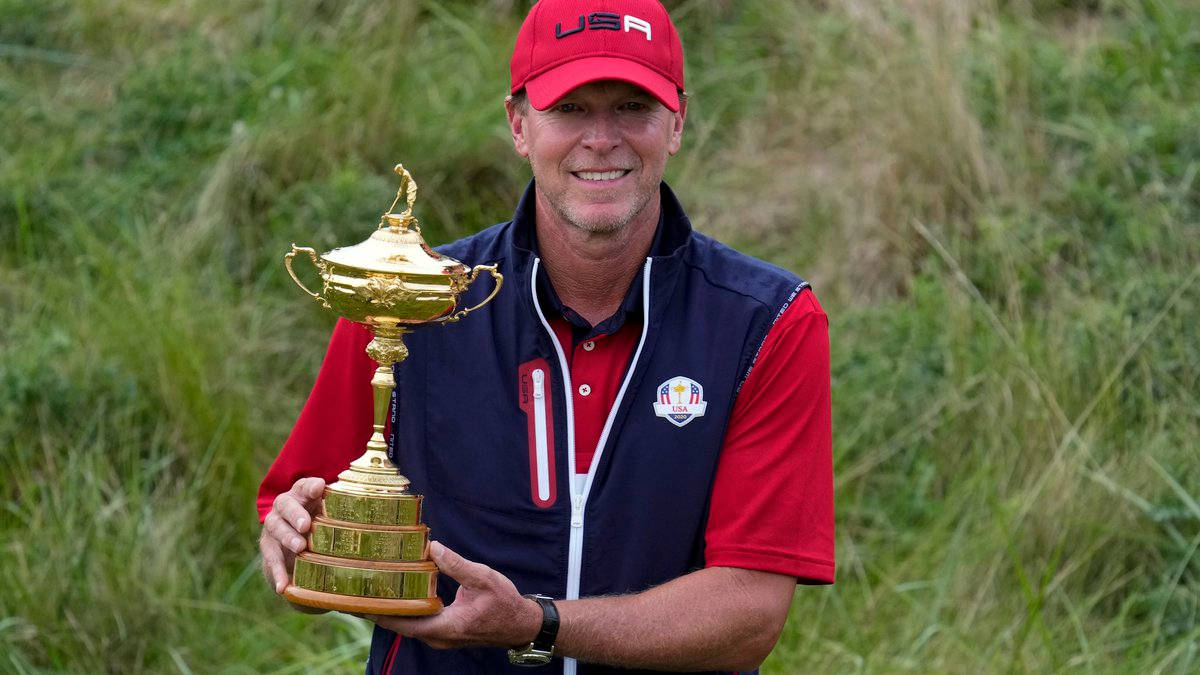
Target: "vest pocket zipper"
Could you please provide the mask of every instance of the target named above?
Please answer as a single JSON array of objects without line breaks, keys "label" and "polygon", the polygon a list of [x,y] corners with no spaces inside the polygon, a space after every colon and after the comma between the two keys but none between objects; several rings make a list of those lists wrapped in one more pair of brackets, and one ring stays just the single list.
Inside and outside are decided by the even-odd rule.
[{"label": "vest pocket zipper", "polygon": [[549,365],[544,359],[537,358],[520,365],[518,371],[519,406],[526,416],[530,490],[530,498],[534,505],[542,509],[550,508],[555,504],[557,497],[554,432],[553,389]]},{"label": "vest pocket zipper", "polygon": [[539,368],[532,372],[533,392],[534,438],[536,467],[535,484],[536,494],[538,502],[552,501],[549,470],[549,456],[547,439],[548,435],[547,424],[545,386],[545,372]]}]

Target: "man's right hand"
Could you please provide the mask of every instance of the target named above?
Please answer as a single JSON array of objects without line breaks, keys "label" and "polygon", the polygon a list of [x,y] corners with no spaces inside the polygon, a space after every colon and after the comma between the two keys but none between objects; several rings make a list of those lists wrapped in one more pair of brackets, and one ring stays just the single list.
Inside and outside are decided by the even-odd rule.
[{"label": "man's right hand", "polygon": [[306,546],[306,536],[312,525],[312,517],[319,506],[326,482],[317,476],[298,479],[289,491],[279,494],[274,501],[271,511],[265,517],[259,543],[263,562],[264,575],[277,594],[282,594],[289,583],[296,554],[304,550]]}]

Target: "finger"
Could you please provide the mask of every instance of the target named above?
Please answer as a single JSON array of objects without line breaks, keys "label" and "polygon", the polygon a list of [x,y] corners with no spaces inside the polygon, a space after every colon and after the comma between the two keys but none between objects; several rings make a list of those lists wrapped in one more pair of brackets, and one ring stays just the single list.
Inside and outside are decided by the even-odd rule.
[{"label": "finger", "polygon": [[274,510],[269,512],[264,521],[264,533],[274,539],[279,545],[287,548],[296,553],[302,552],[306,546],[306,542],[302,535],[289,523]]},{"label": "finger", "polygon": [[458,582],[461,586],[469,588],[480,588],[488,585],[493,574],[493,570],[488,566],[468,560],[436,541],[431,541],[430,546],[430,556],[441,572]]},{"label": "finger", "polygon": [[279,516],[298,533],[303,534],[308,532],[311,525],[312,514],[291,492],[280,494],[276,499],[273,506],[273,512]]},{"label": "finger", "polygon": [[423,617],[411,617],[384,615],[366,615],[365,618],[382,627],[404,636],[425,641],[433,646],[432,642],[442,642],[450,639],[449,624],[441,613],[433,616]]},{"label": "finger", "polygon": [[272,584],[277,594],[282,594],[290,580],[283,557],[283,552],[276,542],[268,538],[260,539],[260,550],[262,555],[264,572],[268,582]]}]

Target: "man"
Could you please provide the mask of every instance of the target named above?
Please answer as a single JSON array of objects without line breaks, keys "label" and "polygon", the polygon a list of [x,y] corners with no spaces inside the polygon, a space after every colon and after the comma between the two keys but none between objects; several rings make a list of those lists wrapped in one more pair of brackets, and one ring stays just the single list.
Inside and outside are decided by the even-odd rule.
[{"label": "man", "polygon": [[[654,0],[540,0],[525,20],[514,48],[507,114],[516,152],[529,160],[534,178],[510,220],[442,249],[465,263],[497,262],[508,283],[495,301],[467,322],[416,332],[407,339],[413,357],[396,366],[398,396],[392,433],[397,462],[424,499],[445,610],[430,618],[371,617],[377,623],[367,672],[430,673],[501,672],[553,651],[549,672],[602,673],[617,667],[641,670],[743,671],[758,668],[781,634],[796,583],[833,582],[832,480],[827,321],[807,284],[791,274],[733,251],[695,232],[662,177],[669,157],[679,151],[687,108],[681,42],[665,10]],[[259,493],[264,565],[277,593],[283,589],[325,483],[360,453],[370,425],[370,362],[361,350],[370,336],[353,324],[340,322],[310,400]]]}]

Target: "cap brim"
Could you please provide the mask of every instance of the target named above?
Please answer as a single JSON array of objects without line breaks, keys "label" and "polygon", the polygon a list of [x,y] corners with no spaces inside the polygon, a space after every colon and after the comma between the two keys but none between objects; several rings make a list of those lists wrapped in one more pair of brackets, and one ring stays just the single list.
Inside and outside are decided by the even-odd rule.
[{"label": "cap brim", "polygon": [[651,94],[673,113],[679,111],[679,100],[677,87],[672,81],[650,68],[639,63],[621,58],[597,56],[580,59],[563,64],[527,81],[525,87],[531,105],[537,110],[545,110],[575,88],[595,81],[610,80],[624,81],[639,87]]}]

